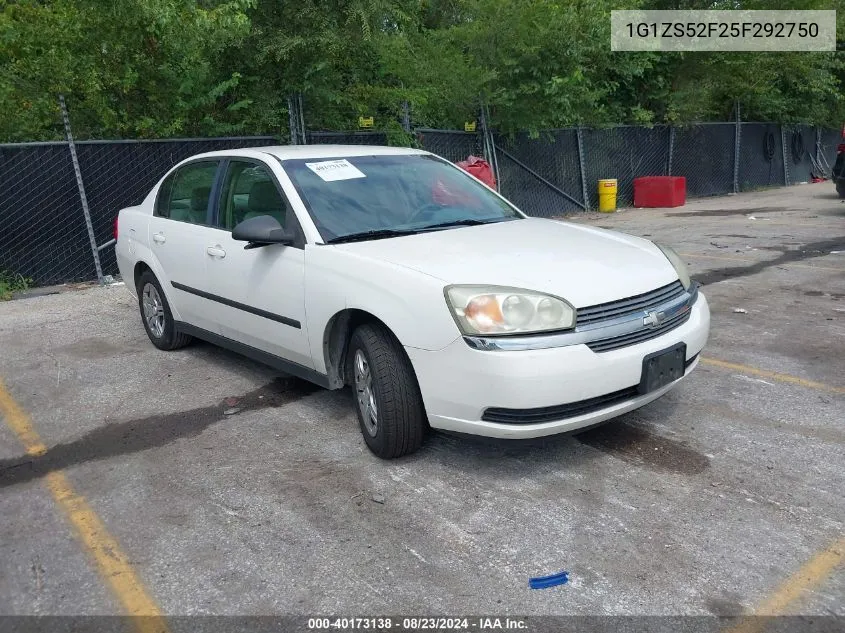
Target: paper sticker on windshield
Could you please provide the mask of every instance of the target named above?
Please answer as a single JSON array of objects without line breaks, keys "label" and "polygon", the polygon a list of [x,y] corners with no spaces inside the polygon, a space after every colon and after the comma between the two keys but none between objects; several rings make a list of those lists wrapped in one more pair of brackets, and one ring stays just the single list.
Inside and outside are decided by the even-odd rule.
[{"label": "paper sticker on windshield", "polygon": [[305,165],[320,177],[324,181],[328,182],[367,177],[363,173],[345,159],[341,159],[311,163],[305,163]]}]

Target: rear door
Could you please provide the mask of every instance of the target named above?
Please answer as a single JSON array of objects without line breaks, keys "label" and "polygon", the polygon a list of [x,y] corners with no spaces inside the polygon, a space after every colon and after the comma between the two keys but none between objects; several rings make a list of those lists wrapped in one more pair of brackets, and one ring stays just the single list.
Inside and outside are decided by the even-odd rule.
[{"label": "rear door", "polygon": [[207,258],[206,247],[215,231],[211,224],[211,209],[212,193],[217,185],[220,160],[199,160],[182,166],[165,179],[159,191],[153,216],[149,225],[149,245],[159,264],[158,276],[174,312],[174,318],[216,333],[215,323],[208,315],[207,309],[208,300],[201,296],[211,290],[206,270]]},{"label": "rear door", "polygon": [[[306,326],[304,296],[304,235],[295,214],[269,166],[256,159],[234,158],[226,162],[220,188],[221,192],[215,215],[217,227],[209,233],[206,244],[208,277],[216,300],[208,309],[214,316],[218,330],[223,336],[283,358],[308,368],[313,368]],[[246,242],[232,240],[231,229],[241,221],[261,215],[271,215],[284,227],[298,235],[294,245],[275,244],[245,250]]]}]

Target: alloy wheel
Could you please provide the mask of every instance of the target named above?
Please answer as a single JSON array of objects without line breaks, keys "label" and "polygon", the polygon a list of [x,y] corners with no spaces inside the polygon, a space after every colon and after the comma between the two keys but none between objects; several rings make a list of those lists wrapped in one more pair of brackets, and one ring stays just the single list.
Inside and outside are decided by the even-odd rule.
[{"label": "alloy wheel", "polygon": [[157,338],[162,338],[165,327],[165,318],[163,302],[156,288],[153,284],[149,283],[145,285],[142,295],[143,315],[150,332]]},{"label": "alloy wheel", "polygon": [[372,382],[372,373],[367,358],[362,350],[358,349],[355,354],[354,361],[354,386],[356,390],[358,406],[366,429],[369,434],[374,437],[376,435],[378,426],[378,414]]}]

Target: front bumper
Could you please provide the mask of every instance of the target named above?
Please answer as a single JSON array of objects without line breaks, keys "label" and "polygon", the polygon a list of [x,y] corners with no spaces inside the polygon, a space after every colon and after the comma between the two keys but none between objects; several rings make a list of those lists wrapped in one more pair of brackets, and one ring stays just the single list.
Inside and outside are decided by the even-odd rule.
[{"label": "front bumper", "polygon": [[667,392],[683,378],[651,393],[614,401],[599,410],[594,407],[584,414],[536,424],[506,424],[481,419],[488,408],[515,409],[535,409],[585,401],[628,389],[640,382],[643,357],[681,342],[686,343],[687,375],[694,369],[709,335],[710,315],[706,298],[700,292],[687,321],[665,334],[641,343],[597,354],[585,344],[544,349],[493,351],[473,349],[461,337],[439,352],[406,347],[418,379],[430,424],[434,428],[501,438],[531,438],[570,431],[598,423],[645,405]]}]

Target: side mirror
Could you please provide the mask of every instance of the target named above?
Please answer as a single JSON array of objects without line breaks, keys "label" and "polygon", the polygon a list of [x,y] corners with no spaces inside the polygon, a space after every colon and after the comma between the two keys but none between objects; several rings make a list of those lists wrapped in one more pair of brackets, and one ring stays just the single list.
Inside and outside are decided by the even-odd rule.
[{"label": "side mirror", "polygon": [[232,239],[247,242],[245,249],[256,248],[272,244],[280,244],[289,245],[294,243],[296,238],[292,232],[287,232],[274,217],[267,215],[262,215],[244,220],[235,226],[232,232]]}]

